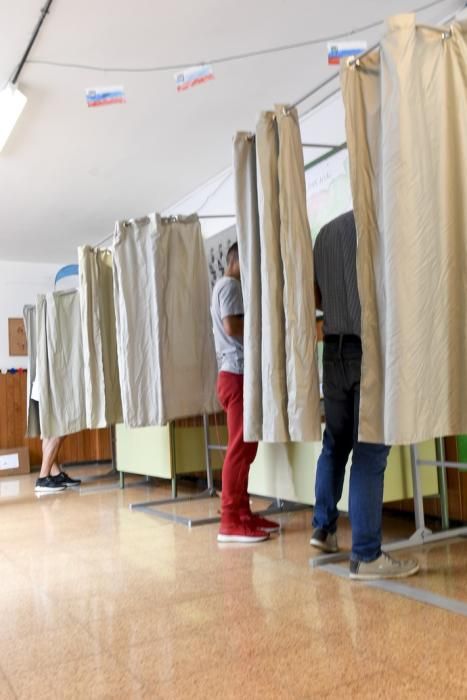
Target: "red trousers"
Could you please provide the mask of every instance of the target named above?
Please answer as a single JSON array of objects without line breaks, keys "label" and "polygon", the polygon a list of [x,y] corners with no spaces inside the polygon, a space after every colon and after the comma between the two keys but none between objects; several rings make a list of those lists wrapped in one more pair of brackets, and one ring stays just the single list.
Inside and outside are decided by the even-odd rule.
[{"label": "red trousers", "polygon": [[239,375],[228,372],[219,372],[217,387],[219,400],[227,415],[228,439],[228,445],[222,471],[222,493],[221,524],[230,525],[238,523],[242,518],[250,514],[249,500],[247,491],[250,466],[256,457],[258,446],[258,442],[244,442],[243,437],[243,375]]}]

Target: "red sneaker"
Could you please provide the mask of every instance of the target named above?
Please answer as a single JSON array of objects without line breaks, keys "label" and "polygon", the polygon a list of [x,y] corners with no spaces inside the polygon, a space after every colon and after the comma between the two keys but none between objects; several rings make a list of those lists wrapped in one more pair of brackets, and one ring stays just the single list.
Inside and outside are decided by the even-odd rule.
[{"label": "red sneaker", "polygon": [[252,513],[249,524],[256,529],[262,530],[265,532],[272,533],[279,532],[281,528],[280,524],[276,522]]},{"label": "red sneaker", "polygon": [[255,543],[264,541],[269,538],[269,534],[263,530],[252,527],[249,522],[244,522],[240,524],[224,525],[221,524],[219,533],[217,537],[217,541],[223,543],[235,542],[240,543]]}]

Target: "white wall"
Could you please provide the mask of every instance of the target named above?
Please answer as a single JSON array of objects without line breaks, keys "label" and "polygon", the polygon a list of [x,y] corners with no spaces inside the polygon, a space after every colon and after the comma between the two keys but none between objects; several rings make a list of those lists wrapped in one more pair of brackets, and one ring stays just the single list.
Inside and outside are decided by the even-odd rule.
[{"label": "white wall", "polygon": [[8,318],[22,317],[24,304],[35,303],[37,294],[53,290],[55,274],[61,266],[56,264],[15,262],[0,260],[0,369],[11,368],[27,368],[27,357],[11,357],[9,353],[8,332]]}]

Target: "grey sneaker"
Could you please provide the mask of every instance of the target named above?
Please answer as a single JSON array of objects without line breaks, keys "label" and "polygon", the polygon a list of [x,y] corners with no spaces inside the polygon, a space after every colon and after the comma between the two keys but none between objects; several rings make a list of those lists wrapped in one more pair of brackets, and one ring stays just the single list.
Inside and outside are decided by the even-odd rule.
[{"label": "grey sneaker", "polygon": [[383,552],[378,559],[368,562],[350,560],[350,578],[357,580],[377,580],[395,578],[405,578],[416,574],[419,570],[419,565],[418,561],[414,559],[408,560],[397,560]]},{"label": "grey sneaker", "polygon": [[329,553],[337,553],[339,550],[336,533],[329,533],[323,529],[317,528],[312,532],[312,537],[310,541],[310,545],[314,546],[324,552]]}]

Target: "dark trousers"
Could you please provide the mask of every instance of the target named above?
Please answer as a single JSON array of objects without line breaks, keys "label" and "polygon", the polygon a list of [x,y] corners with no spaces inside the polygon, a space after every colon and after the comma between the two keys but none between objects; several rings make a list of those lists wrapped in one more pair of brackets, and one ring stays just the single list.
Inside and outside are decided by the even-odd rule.
[{"label": "dark trousers", "polygon": [[358,442],[358,431],[362,350],[360,338],[356,336],[327,336],[324,343],[323,368],[323,387],[326,425],[321,455],[318,461],[315,488],[316,501],[312,526],[332,533],[336,531],[338,516],[337,503],[341,499],[346,465],[352,451],[350,482],[349,512],[352,531],[352,560],[372,561],[381,555],[381,532],[384,474],[390,447],[383,445]]}]

